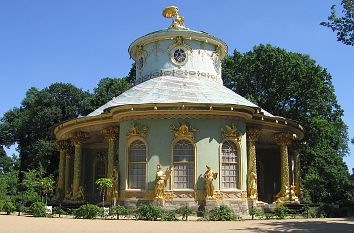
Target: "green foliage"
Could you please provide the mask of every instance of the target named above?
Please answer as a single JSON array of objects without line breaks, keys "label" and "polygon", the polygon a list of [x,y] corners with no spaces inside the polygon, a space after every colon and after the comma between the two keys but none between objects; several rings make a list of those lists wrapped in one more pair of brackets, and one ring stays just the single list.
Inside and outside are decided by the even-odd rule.
[{"label": "green foliage", "polygon": [[116,215],[117,219],[118,221],[120,217],[122,215],[127,215],[128,213],[128,209],[126,207],[118,205],[115,206],[110,208],[110,215]]},{"label": "green foliage", "polygon": [[135,84],[136,76],[136,66],[135,61],[132,65],[127,77],[123,78],[130,84],[128,85],[133,86]]},{"label": "green foliage", "polygon": [[2,208],[5,213],[6,211],[7,215],[9,215],[17,210],[16,209],[16,208],[14,204],[10,201],[5,201]]},{"label": "green foliage", "polygon": [[62,208],[59,206],[57,206],[53,208],[53,212],[54,214],[63,215],[65,214],[66,215],[69,213],[67,212]]},{"label": "green foliage", "polygon": [[29,170],[28,172],[24,172],[24,178],[22,183],[24,187],[23,196],[24,196],[24,200],[26,204],[26,206],[30,206],[31,204],[35,202],[40,201],[39,188],[39,180],[43,172],[44,171],[38,170]]},{"label": "green foliage", "polygon": [[98,188],[102,190],[102,189],[106,189],[111,188],[113,187],[113,183],[112,179],[108,178],[101,178],[97,180],[96,179],[96,183],[98,187]]},{"label": "green foliage", "polygon": [[342,158],[348,153],[348,138],[347,127],[342,119],[343,111],[337,101],[332,82],[332,76],[307,55],[291,52],[269,45],[258,45],[253,50],[242,54],[236,50],[233,55],[225,59],[223,66],[223,79],[226,86],[241,95],[252,101],[257,105],[275,115],[292,119],[302,123],[305,129],[305,135],[304,139],[307,143],[303,148],[300,156],[301,166],[301,172],[303,180],[304,188],[308,190],[313,202],[332,202],[350,200],[352,187],[349,181],[349,172]]},{"label": "green foliage", "polygon": [[103,203],[104,201],[105,191],[106,193],[108,189],[113,187],[113,180],[109,178],[101,178],[97,180],[96,181],[97,188],[101,190],[102,198],[103,196]]},{"label": "green foliage", "polygon": [[159,207],[155,206],[151,204],[146,204],[148,205],[144,205],[138,208],[137,213],[138,220],[139,219],[151,221],[155,221],[162,217],[163,213],[163,210]]},{"label": "green foliage", "polygon": [[70,84],[56,83],[46,88],[40,90],[36,88],[30,88],[27,92],[19,108],[15,108],[5,113],[0,122],[0,129],[7,136],[4,140],[8,144],[12,144],[17,143],[20,156],[20,170],[25,171],[32,169],[45,168],[48,173],[52,174],[57,168],[58,159],[57,156],[53,156],[54,150],[52,142],[52,127],[57,124],[64,121],[75,118],[83,114],[88,113],[86,109],[88,104],[85,102],[90,94],[79,89]]},{"label": "green foliage", "polygon": [[30,209],[31,214],[35,217],[46,217],[47,213],[46,215],[46,211],[45,204],[44,203],[39,201],[40,202],[35,202],[31,204]]},{"label": "green foliage", "polygon": [[278,217],[276,218],[283,219],[287,217],[289,213],[289,209],[286,206],[282,205],[277,205],[275,209],[274,210],[275,217],[276,216]]},{"label": "green foliage", "polygon": [[317,215],[319,214],[318,213],[317,208],[306,206],[305,205],[302,209],[302,216],[305,218],[312,218],[321,217]]},{"label": "green foliage", "polygon": [[321,25],[328,27],[332,29],[332,31],[337,33],[337,40],[341,42],[346,45],[354,45],[354,1],[352,0],[342,0],[341,4],[342,8],[342,16],[338,16],[337,13],[336,9],[336,5],[332,5],[331,10],[331,14],[328,18],[328,22],[322,22]]},{"label": "green foliage", "polygon": [[74,217],[77,218],[90,219],[94,219],[98,216],[102,215],[103,211],[101,207],[100,209],[98,206],[91,204],[86,204],[81,206],[76,210],[74,212]]},{"label": "green foliage", "polygon": [[15,196],[17,192],[18,179],[17,181],[18,172],[16,171],[13,171],[1,174],[0,175],[0,199],[5,200],[9,200]]},{"label": "green foliage", "polygon": [[266,215],[264,211],[257,209],[256,208],[255,215],[256,217],[260,219],[262,219],[266,218]]},{"label": "green foliage", "polygon": [[342,207],[338,205],[328,204],[324,204],[320,206],[317,211],[317,216],[320,217],[334,218],[343,217],[348,217],[350,212],[353,210],[353,206],[349,207]]},{"label": "green foliage", "polygon": [[210,210],[208,214],[208,220],[213,221],[228,221],[241,220],[241,217],[234,213],[234,211],[229,207],[225,205],[221,205],[220,207],[216,207]]},{"label": "green foliage", "polygon": [[86,115],[101,105],[126,90],[130,87],[129,80],[134,78],[133,72],[127,78],[119,79],[108,78],[102,79],[93,94],[82,90],[70,84],[59,83],[55,83],[43,89],[38,89],[33,87],[28,90],[20,106],[12,109],[4,114],[0,119],[0,173],[6,172],[14,165],[4,151],[3,147],[17,144],[20,158],[19,169],[21,171],[18,175],[22,183],[24,172],[33,169],[43,168],[46,174],[55,176],[58,168],[58,156],[54,156],[57,152],[54,147],[52,129],[59,123],[76,118],[83,115]]},{"label": "green foliage", "polygon": [[251,215],[253,217],[255,214],[257,209],[253,206],[252,205],[250,209],[249,207],[249,215]]},{"label": "green foliage", "polygon": [[[10,172],[14,170],[17,162],[17,158],[14,156],[11,157],[7,156],[7,155],[2,145],[0,143],[0,174],[2,174]],[[0,128],[0,132],[1,134],[1,130]],[[1,124],[0,126],[1,128]]]},{"label": "green foliage", "polygon": [[90,110],[92,111],[111,100],[114,97],[118,96],[128,89],[130,88],[130,84],[128,83],[127,79],[122,78],[102,78],[98,84],[97,88],[94,89],[94,93],[89,99],[91,108]]},{"label": "green foliage", "polygon": [[182,220],[186,220],[186,221],[188,220],[188,216],[189,216],[193,213],[193,209],[187,206],[183,206],[179,208],[176,211],[176,213],[182,216]]},{"label": "green foliage", "polygon": [[176,216],[176,212],[172,210],[164,210],[162,214],[161,220],[164,221],[178,221],[177,217]]},{"label": "green foliage", "polygon": [[55,183],[54,179],[51,177],[46,177],[44,178],[43,178],[39,180],[38,185],[42,192],[45,194],[46,198],[46,204],[47,202],[47,195],[51,193],[53,191]]}]

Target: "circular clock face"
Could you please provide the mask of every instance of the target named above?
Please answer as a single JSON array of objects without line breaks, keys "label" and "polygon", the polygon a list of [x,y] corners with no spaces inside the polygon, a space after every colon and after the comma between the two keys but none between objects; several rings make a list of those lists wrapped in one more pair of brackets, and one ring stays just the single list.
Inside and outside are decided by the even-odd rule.
[{"label": "circular clock face", "polygon": [[171,60],[174,64],[179,65],[177,66],[184,65],[187,61],[188,57],[186,51],[183,47],[177,47],[171,51]]},{"label": "circular clock face", "polygon": [[214,68],[215,70],[219,75],[221,67],[221,62],[219,57],[217,56],[215,56],[213,60]]},{"label": "circular clock face", "polygon": [[138,60],[137,65],[138,70],[141,70],[143,68],[144,64],[144,59],[142,55]]}]

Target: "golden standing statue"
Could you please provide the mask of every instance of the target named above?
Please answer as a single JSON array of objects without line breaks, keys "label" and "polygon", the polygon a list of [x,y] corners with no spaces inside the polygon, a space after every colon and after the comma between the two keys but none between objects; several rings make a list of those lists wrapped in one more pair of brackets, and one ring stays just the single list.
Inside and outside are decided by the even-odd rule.
[{"label": "golden standing statue", "polygon": [[216,178],[217,180],[218,173],[213,171],[211,167],[207,165],[206,166],[207,170],[204,174],[205,185],[206,193],[206,199],[214,199],[214,187],[213,182]]},{"label": "golden standing statue", "polygon": [[249,198],[253,199],[257,199],[257,175],[253,170],[250,174],[250,180],[249,185],[250,185],[249,190],[250,194],[249,192]]},{"label": "golden standing statue", "polygon": [[154,192],[154,198],[157,199],[164,200],[165,188],[167,184],[167,180],[169,179],[171,172],[171,168],[168,168],[165,172],[161,170],[161,167],[159,163],[157,166],[157,170],[156,174]]}]

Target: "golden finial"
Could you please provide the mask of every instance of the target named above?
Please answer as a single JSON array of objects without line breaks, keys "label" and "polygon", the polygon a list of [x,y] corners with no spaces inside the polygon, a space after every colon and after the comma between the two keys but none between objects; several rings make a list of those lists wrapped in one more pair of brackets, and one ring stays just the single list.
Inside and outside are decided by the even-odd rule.
[{"label": "golden finial", "polygon": [[163,16],[167,18],[173,18],[172,24],[166,29],[187,29],[184,24],[184,17],[179,15],[179,8],[175,6],[167,6],[163,11]]}]

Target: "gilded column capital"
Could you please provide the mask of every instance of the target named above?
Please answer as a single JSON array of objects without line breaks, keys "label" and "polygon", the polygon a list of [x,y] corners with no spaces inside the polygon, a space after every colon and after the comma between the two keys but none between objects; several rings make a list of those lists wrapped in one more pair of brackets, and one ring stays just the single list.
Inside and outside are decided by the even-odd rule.
[{"label": "gilded column capital", "polygon": [[72,144],[75,146],[79,146],[85,141],[89,138],[89,134],[86,132],[79,131],[74,133],[73,132],[71,139]]},{"label": "gilded column capital", "polygon": [[247,131],[247,141],[251,141],[254,142],[258,140],[259,136],[260,136],[262,131],[261,129],[253,128],[249,128]]},{"label": "gilded column capital", "polygon": [[70,140],[58,140],[56,141],[55,142],[55,146],[58,151],[69,151],[71,146]]},{"label": "gilded column capital", "polygon": [[288,145],[290,144],[292,140],[296,138],[294,134],[287,132],[280,132],[282,133],[278,133],[274,134],[274,138],[277,144],[280,145]]},{"label": "gilded column capital", "polygon": [[114,140],[118,139],[119,135],[119,127],[109,127],[111,128],[106,128],[101,131],[101,132],[106,139],[107,140]]}]

